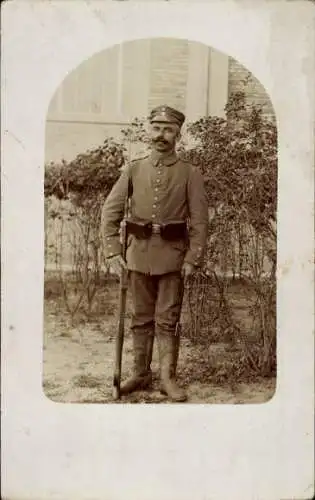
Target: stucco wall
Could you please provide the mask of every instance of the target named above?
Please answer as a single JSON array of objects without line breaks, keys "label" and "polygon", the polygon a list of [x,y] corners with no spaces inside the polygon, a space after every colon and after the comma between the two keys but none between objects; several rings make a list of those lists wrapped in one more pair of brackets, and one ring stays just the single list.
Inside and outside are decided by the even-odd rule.
[{"label": "stucco wall", "polygon": [[237,61],[217,51],[199,43],[182,40],[166,39],[139,40],[116,46],[96,54],[69,74],[62,83],[53,97],[47,114],[46,135],[46,161],[58,161],[62,159],[72,159],[75,155],[99,144],[108,136],[119,137],[121,129],[127,125],[134,117],[145,118],[152,107],[160,104],[167,103],[182,110],[186,115],[188,123],[206,115],[224,116],[224,109],[229,93],[239,89],[244,78],[249,77],[247,92],[250,100],[259,103],[264,103],[267,115],[273,116],[272,104],[262,84],[243,66]]}]

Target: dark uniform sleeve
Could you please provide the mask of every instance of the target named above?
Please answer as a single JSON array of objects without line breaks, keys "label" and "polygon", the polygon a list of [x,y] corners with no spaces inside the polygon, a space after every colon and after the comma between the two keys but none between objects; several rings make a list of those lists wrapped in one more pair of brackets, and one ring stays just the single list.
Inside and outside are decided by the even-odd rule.
[{"label": "dark uniform sleeve", "polygon": [[208,204],[203,178],[201,172],[196,167],[192,167],[188,182],[188,189],[187,193],[189,210],[190,225],[189,232],[189,248],[185,257],[185,261],[192,264],[197,267],[201,267],[202,266],[207,243],[208,227],[209,223]]},{"label": "dark uniform sleeve", "polygon": [[101,234],[105,257],[108,258],[121,253],[120,233],[119,232],[121,222],[124,216],[124,211],[126,199],[128,192],[129,169],[123,170],[123,172],[106,199],[102,209],[101,220]]}]

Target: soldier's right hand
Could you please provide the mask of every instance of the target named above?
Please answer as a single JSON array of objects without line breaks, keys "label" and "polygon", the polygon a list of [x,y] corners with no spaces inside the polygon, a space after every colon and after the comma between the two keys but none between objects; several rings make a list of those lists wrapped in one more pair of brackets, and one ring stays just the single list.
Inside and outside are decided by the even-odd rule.
[{"label": "soldier's right hand", "polygon": [[119,275],[121,274],[122,270],[127,270],[127,265],[122,256],[118,254],[107,259],[108,264],[110,268],[110,272],[114,274]]}]

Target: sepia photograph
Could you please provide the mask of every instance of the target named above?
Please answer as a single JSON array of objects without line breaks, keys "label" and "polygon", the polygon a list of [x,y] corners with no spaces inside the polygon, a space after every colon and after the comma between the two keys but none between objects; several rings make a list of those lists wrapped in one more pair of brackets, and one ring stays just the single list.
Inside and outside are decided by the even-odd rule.
[{"label": "sepia photograph", "polygon": [[270,97],[261,82],[236,59],[210,46],[185,39],[160,37],[127,41],[94,54],[68,73],[53,95],[46,115],[44,196],[45,210],[45,258],[43,372],[42,384],[45,395],[57,403],[189,403],[216,404],[265,403],[274,396],[277,370],[276,341],[277,182],[277,135],[276,116]]},{"label": "sepia photograph", "polygon": [[314,243],[313,218],[314,186],[315,8],[304,0],[217,1],[145,0],[35,1],[6,1],[2,9],[3,45],[1,65],[2,260],[1,495],[5,500],[250,500],[307,499],[314,497]]}]

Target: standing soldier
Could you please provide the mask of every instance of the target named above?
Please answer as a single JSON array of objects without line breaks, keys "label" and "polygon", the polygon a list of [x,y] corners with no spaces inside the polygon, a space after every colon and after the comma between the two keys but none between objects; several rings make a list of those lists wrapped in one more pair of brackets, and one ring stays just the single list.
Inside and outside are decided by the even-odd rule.
[{"label": "standing soldier", "polygon": [[[181,112],[167,106],[160,106],[151,112],[149,119],[149,134],[152,146],[151,154],[130,163],[121,175],[105,202],[102,214],[102,234],[105,245],[105,255],[113,271],[119,275],[122,268],[128,268],[130,288],[133,308],[131,326],[133,337],[134,363],[134,374],[120,390],[125,394],[138,389],[145,389],[152,384],[152,376],[148,355],[150,340],[155,334],[158,344],[161,385],[161,391],[174,401],[185,401],[187,396],[184,390],[178,386],[175,375],[179,345],[178,325],[181,311],[184,281],[201,265],[206,245],[208,225],[208,205],[202,176],[198,169],[189,163],[180,159],[176,154],[175,149],[185,117]],[[126,262],[122,259],[119,229],[124,213],[124,208],[130,182],[132,186],[131,208],[131,216],[127,223],[128,234]]]}]

